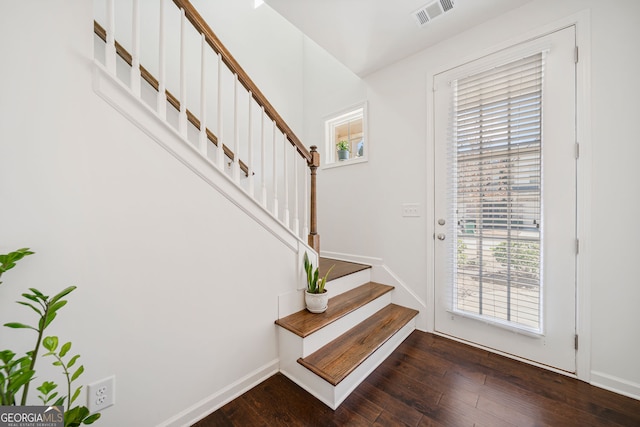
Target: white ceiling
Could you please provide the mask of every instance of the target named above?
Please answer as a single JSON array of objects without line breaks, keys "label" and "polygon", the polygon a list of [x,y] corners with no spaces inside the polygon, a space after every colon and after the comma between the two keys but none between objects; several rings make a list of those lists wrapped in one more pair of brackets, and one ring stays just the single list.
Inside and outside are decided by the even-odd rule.
[{"label": "white ceiling", "polygon": [[420,51],[503,13],[519,7],[532,0],[454,0],[454,8],[420,28],[412,13],[434,0],[265,0],[267,4],[283,16],[299,29],[358,75],[363,76]]}]

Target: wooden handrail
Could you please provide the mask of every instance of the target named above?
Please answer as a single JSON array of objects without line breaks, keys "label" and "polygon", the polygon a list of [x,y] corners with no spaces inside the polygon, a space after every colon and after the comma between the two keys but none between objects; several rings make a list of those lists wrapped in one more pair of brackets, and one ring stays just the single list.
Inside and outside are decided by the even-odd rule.
[{"label": "wooden handrail", "polygon": [[[147,69],[140,65],[141,77],[152,87],[157,91],[159,90],[159,82]],[[116,53],[130,66],[132,66],[132,55],[119,43],[115,40],[115,45]],[[167,89],[165,92],[167,101],[178,111],[180,111],[180,101],[172,94]],[[98,23],[94,19],[94,33],[102,40],[106,43],[106,30]],[[186,112],[188,121],[200,131],[200,120],[192,113],[187,108]],[[227,145],[223,144],[224,155],[233,161],[235,157],[234,153]],[[215,134],[206,128],[207,137],[214,145],[218,146],[218,140]],[[248,176],[249,170],[247,165],[241,160],[239,160],[239,165],[245,176]]]},{"label": "wooden handrail", "polygon": [[223,61],[232,72],[238,76],[238,80],[247,90],[251,92],[253,97],[260,106],[264,107],[265,112],[269,118],[275,122],[278,128],[287,138],[296,149],[301,156],[306,159],[310,167],[312,160],[312,155],[302,143],[251,79],[213,32],[207,23],[188,0],[173,0],[177,7],[185,10],[185,16],[199,33],[204,35],[206,41],[216,53],[220,54]]}]

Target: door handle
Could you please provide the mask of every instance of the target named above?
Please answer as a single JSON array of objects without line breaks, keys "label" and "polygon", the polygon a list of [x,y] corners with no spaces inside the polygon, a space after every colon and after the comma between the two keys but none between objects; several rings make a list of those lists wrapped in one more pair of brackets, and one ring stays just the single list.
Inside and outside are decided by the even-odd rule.
[{"label": "door handle", "polygon": [[437,234],[438,241],[439,240],[445,240],[446,237],[444,233],[441,233]]}]

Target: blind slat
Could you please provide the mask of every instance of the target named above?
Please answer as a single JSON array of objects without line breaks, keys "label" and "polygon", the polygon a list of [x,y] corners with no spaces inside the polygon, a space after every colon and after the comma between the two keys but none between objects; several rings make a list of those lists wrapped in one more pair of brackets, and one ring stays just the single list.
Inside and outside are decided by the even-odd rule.
[{"label": "blind slat", "polygon": [[485,317],[506,321],[515,326],[540,329],[540,290],[541,164],[541,123],[543,64],[541,53],[452,82],[454,92],[448,166],[453,181],[448,197],[454,222],[457,226],[457,245],[453,248],[451,269],[454,279],[454,308]]}]

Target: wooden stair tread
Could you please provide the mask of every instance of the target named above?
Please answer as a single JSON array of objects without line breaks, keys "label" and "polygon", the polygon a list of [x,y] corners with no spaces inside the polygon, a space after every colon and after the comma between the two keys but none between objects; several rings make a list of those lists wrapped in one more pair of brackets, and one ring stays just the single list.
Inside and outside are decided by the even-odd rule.
[{"label": "wooden stair tread", "polygon": [[335,386],[339,383],[362,363],[398,331],[417,315],[418,311],[393,304],[389,304],[369,318],[307,357],[298,359],[298,362],[331,384]]},{"label": "wooden stair tread", "polygon": [[330,272],[327,280],[329,281],[358,272],[363,270],[370,269],[370,265],[355,263],[322,257],[319,257],[319,265],[320,275],[324,276],[331,267],[335,267]]},{"label": "wooden stair tread", "polygon": [[323,313],[317,314],[311,313],[305,309],[280,319],[276,320],[276,324],[303,338],[363,306],[381,296],[394,289],[394,287],[373,282],[370,282],[331,298],[330,297],[327,310]]}]

